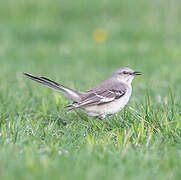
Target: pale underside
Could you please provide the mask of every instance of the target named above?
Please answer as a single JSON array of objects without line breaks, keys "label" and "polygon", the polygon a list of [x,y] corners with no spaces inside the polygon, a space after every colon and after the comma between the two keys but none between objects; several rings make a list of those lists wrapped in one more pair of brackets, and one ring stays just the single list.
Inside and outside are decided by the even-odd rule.
[{"label": "pale underside", "polygon": [[102,116],[111,115],[117,113],[123,109],[124,107],[128,102],[131,95],[131,89],[129,90],[121,97],[117,99],[114,99],[113,101],[105,103],[101,105],[94,105],[80,108],[83,109],[88,115],[93,116]]}]

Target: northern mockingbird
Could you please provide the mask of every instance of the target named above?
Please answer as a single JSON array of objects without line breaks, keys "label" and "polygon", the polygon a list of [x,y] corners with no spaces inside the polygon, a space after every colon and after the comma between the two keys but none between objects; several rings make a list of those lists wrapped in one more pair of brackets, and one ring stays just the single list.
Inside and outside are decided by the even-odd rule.
[{"label": "northern mockingbird", "polygon": [[123,67],[115,71],[111,77],[88,91],[81,92],[64,86],[45,77],[40,77],[25,73],[23,74],[27,77],[33,80],[43,84],[57,91],[62,92],[71,100],[73,101],[73,103],[68,105],[69,110],[71,110],[79,108],[85,111],[88,115],[92,116],[97,117],[103,120],[105,119],[106,115],[111,115],[116,113],[120,111],[128,102],[132,92],[132,88],[131,83],[135,76],[137,75],[141,75],[141,72],[135,71],[127,67]]}]

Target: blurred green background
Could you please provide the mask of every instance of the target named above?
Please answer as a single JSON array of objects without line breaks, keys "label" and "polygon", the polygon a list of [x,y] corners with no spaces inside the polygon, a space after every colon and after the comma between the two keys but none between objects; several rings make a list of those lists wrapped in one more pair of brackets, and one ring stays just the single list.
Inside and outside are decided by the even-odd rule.
[{"label": "blurred green background", "polygon": [[[142,82],[149,81],[148,83],[157,86],[157,90],[165,84],[175,83],[180,79],[177,75],[180,71],[180,57],[181,53],[180,48],[180,41],[181,37],[180,32],[181,25],[180,24],[181,8],[179,0],[172,1],[166,0],[160,0],[146,1],[142,0],[134,1],[126,0],[109,2],[108,0],[98,1],[88,1],[80,0],[76,2],[72,1],[50,0],[27,1],[19,0],[7,0],[1,1],[0,10],[0,16],[1,26],[0,30],[1,40],[0,56],[1,64],[1,77],[6,76],[12,76],[9,78],[16,78],[12,74],[19,74],[24,71],[39,74],[48,75],[59,80],[68,79],[69,83],[77,84],[77,77],[83,83],[78,83],[81,88],[88,88],[111,74],[113,70],[122,66],[126,66],[143,71],[144,75]],[[108,35],[107,39],[102,43],[97,42],[94,38],[94,34],[97,29],[103,29]],[[83,85],[90,76],[89,84]]]},{"label": "blurred green background", "polygon": [[[180,111],[181,73],[181,0],[154,0],[150,1],[142,0],[111,0],[89,0],[0,0],[0,6],[0,146],[0,178],[5,179],[97,179],[154,179],[180,179],[180,170],[181,115]],[[46,76],[72,88],[80,90],[87,90],[111,75],[113,71],[122,66],[126,66],[143,72],[143,76],[135,79],[133,83],[133,94],[128,106],[132,106],[144,117],[148,124],[140,124],[140,119],[132,115],[128,108],[124,111],[103,123],[90,118],[86,122],[74,114],[67,114],[63,108],[68,102],[62,95],[58,95],[46,88],[24,79],[22,72]],[[145,99],[149,95],[151,103],[145,106]]]}]

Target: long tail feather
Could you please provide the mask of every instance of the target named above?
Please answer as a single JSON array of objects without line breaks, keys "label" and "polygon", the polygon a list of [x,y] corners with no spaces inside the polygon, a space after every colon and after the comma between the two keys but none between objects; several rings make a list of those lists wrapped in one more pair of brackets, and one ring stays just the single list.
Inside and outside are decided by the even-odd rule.
[{"label": "long tail feather", "polygon": [[66,87],[56,82],[45,77],[41,77],[35,76],[31,74],[26,73],[22,73],[25,74],[23,75],[32,80],[40,83],[47,86],[48,87],[53,89],[59,92],[61,92],[65,93],[68,97],[69,98],[74,101],[80,101],[81,97],[80,98],[80,94],[79,92],[72,89]]}]

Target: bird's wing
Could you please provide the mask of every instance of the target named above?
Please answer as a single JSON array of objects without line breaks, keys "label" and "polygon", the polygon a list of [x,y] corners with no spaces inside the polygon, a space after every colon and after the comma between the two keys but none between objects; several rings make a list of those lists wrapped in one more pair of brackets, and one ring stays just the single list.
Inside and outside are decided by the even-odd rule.
[{"label": "bird's wing", "polygon": [[126,87],[124,86],[113,86],[109,88],[103,88],[102,90],[90,91],[88,96],[84,98],[81,102],[75,104],[75,108],[79,108],[88,106],[97,105],[103,105],[103,104],[111,102],[122,97],[126,92]]}]

